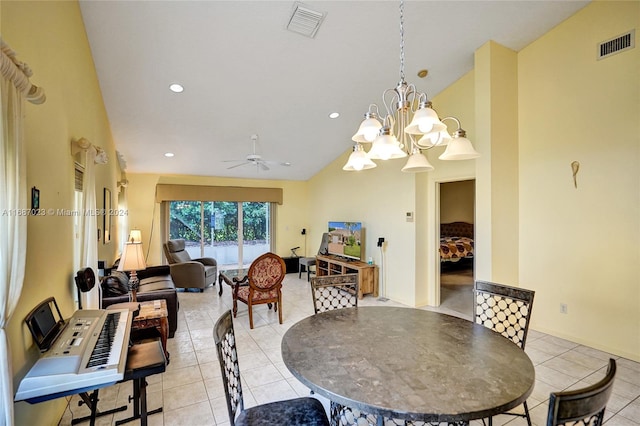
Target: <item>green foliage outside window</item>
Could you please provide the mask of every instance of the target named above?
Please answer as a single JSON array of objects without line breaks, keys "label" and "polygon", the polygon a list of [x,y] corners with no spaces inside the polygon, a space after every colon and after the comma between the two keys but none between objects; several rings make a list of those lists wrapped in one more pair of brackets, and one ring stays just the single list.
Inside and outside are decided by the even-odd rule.
[{"label": "green foliage outside window", "polygon": [[[170,206],[170,239],[182,238],[191,242],[200,242],[201,233],[205,244],[218,244],[237,241],[238,223],[237,224],[238,202],[209,202],[187,201],[171,201]],[[243,238],[245,242],[268,241],[269,204],[258,202],[244,202],[243,207]],[[201,217],[203,220],[204,226],[201,232]]]}]

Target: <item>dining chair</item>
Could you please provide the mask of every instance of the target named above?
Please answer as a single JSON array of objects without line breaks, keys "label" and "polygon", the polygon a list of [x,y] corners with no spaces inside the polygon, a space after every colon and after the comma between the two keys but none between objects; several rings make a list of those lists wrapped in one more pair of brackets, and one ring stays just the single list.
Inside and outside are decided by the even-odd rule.
[{"label": "dining chair", "polygon": [[251,264],[247,274],[248,286],[239,286],[233,297],[236,300],[247,304],[248,308],[250,328],[253,329],[253,306],[260,304],[274,304],[279,316],[279,323],[282,324],[282,313],[281,296],[282,282],[286,274],[286,268],[284,260],[279,256],[273,253],[268,252],[255,259]]},{"label": "dining chair", "polygon": [[[484,326],[504,336],[524,350],[529,326],[531,313],[535,292],[531,290],[483,281],[476,281],[474,285],[475,303],[475,322]],[[524,413],[508,412],[502,414],[522,417],[526,419],[528,426],[532,425],[526,400],[523,404]],[[492,426],[492,418],[489,418],[489,425]]]},{"label": "dining chair", "polygon": [[311,279],[311,290],[315,313],[318,313],[342,308],[357,307],[358,301],[358,274],[343,274],[341,275],[332,275],[316,276]]},{"label": "dining chair", "polygon": [[598,382],[594,384],[584,388],[560,392],[554,392],[550,394],[547,422],[547,426],[573,425],[598,426],[602,425],[605,409],[611,394],[616,371],[616,363],[614,359],[609,359],[608,369],[604,378]]},{"label": "dining chair", "polygon": [[229,418],[230,426],[246,426],[250,425],[269,426],[280,426],[284,425],[297,426],[329,426],[329,422],[322,403],[317,399],[310,397],[304,397],[262,404],[245,409],[244,404],[236,341],[231,310],[227,310],[216,322],[214,326],[213,335],[221,370]]}]

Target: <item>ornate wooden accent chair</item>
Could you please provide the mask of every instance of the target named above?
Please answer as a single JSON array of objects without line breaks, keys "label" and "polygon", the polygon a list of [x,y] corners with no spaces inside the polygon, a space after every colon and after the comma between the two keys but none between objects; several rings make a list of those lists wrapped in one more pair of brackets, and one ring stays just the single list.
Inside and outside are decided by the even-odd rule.
[{"label": "ornate wooden accent chair", "polygon": [[325,312],[330,310],[353,307],[357,307],[358,297],[358,274],[344,274],[342,275],[328,275],[311,278],[311,287],[315,313]]},{"label": "ornate wooden accent chair", "polygon": [[[253,314],[252,309],[253,305],[262,304],[275,304],[275,310],[278,311],[279,319],[279,323],[282,324],[282,315],[281,294],[282,282],[286,274],[286,267],[283,259],[274,253],[268,252],[255,259],[250,266],[247,276],[248,286],[238,286],[237,291],[234,295],[234,304],[236,305],[236,301],[240,301],[248,305],[250,328],[253,329]],[[237,314],[235,305],[234,307],[234,316]]]},{"label": "ornate wooden accent chair", "polygon": [[[481,281],[476,281],[474,286],[475,300],[475,322],[503,335],[524,350],[529,326],[531,313],[535,292],[531,290],[513,287],[505,285]],[[526,400],[523,404],[524,414],[513,412],[503,413],[510,415],[518,416],[526,418],[527,424],[532,425]],[[489,425],[493,424],[490,417]]]},{"label": "ornate wooden accent chair", "polygon": [[231,311],[227,311],[217,321],[214,327],[213,335],[220,364],[229,417],[230,426],[254,425],[267,426],[330,426],[322,403],[313,397],[304,397],[258,405],[245,409],[244,404],[233,323]]},{"label": "ornate wooden accent chair", "polygon": [[606,375],[601,381],[590,386],[584,388],[562,392],[555,392],[550,394],[548,416],[546,425],[550,426],[571,425],[598,426],[602,425],[605,409],[611,394],[616,371],[616,363],[614,359],[610,359]]}]

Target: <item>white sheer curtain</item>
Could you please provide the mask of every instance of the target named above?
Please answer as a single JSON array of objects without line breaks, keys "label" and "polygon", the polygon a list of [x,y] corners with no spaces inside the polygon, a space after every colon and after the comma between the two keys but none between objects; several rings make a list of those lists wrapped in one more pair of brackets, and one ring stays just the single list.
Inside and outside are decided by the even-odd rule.
[{"label": "white sheer curtain", "polygon": [[[83,214],[81,222],[81,253],[80,264],[82,268],[91,267],[97,274],[98,266],[98,258],[97,219],[102,216],[89,215]],[[92,146],[85,150],[86,159],[83,177],[83,203],[82,212],[96,211],[95,169],[95,165],[97,150]],[[99,309],[99,290],[97,285],[89,292],[81,293],[81,299],[83,309]]]},{"label": "white sheer curtain", "polygon": [[26,168],[26,148],[23,142],[23,106],[25,98],[33,103],[44,103],[44,92],[28,81],[31,71],[27,65],[16,60],[14,52],[0,39],[0,71],[2,76],[0,83],[0,181],[4,183],[0,187],[0,242],[0,359],[4,360],[0,364],[0,425],[13,425],[13,380],[12,365],[6,327],[16,306],[20,296],[23,284],[26,253],[27,222],[26,215],[27,207]]},{"label": "white sheer curtain", "polygon": [[13,424],[13,390],[11,362],[8,338],[5,329],[20,297],[23,282],[26,252],[26,234],[27,230],[26,215],[10,214],[27,210],[26,167],[26,157],[22,140],[21,120],[23,99],[11,82],[3,78],[0,85],[2,112],[2,144],[0,148],[0,180],[4,182],[0,187],[0,212],[7,212],[8,214],[0,214],[0,282],[0,358],[6,362],[0,362],[0,382],[1,412],[6,414],[0,419],[0,424],[7,425]]}]

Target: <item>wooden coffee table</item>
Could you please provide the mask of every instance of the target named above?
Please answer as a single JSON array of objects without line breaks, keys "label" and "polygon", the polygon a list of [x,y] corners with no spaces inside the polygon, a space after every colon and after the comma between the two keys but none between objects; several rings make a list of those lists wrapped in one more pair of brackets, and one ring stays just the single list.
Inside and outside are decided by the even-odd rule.
[{"label": "wooden coffee table", "polygon": [[168,314],[166,300],[162,299],[157,300],[138,302],[140,306],[139,314],[133,318],[131,329],[134,330],[139,330],[151,328],[155,328],[160,332],[162,346],[168,363],[170,354],[167,351],[167,342],[169,326],[168,325]]}]

